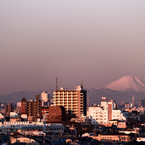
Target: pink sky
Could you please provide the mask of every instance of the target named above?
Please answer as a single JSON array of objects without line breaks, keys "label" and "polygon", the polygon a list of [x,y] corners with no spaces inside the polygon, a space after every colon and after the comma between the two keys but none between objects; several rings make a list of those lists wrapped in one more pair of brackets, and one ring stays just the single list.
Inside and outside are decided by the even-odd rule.
[{"label": "pink sky", "polygon": [[11,92],[27,90],[47,90],[55,88],[55,77],[58,76],[58,86],[61,87],[75,88],[83,79],[85,88],[94,88],[103,87],[115,80],[127,75],[135,75],[140,79],[145,81],[145,66],[144,68],[145,57],[145,1],[143,0],[138,1],[134,0],[123,0],[119,1],[113,0],[95,0],[89,1],[83,0],[79,1],[75,0],[71,1],[65,0],[43,1],[33,0],[29,1],[23,0],[14,0],[12,1],[0,1],[0,94],[5,94]]}]

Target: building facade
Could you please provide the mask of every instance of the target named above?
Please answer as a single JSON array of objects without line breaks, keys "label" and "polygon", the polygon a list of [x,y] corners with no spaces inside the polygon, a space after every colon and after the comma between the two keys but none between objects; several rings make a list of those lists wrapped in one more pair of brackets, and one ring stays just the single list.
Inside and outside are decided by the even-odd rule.
[{"label": "building facade", "polygon": [[110,133],[106,134],[100,134],[97,136],[92,138],[99,140],[100,141],[102,141],[107,142],[107,141],[112,143],[123,142],[129,142],[133,140],[133,137],[130,135],[122,133]]},{"label": "building facade", "polygon": [[107,98],[106,97],[102,97],[101,102],[101,106],[94,107],[94,106],[89,107],[89,111],[87,112],[90,114],[88,114],[91,120],[91,124],[109,124],[107,123],[111,120],[117,119],[118,120],[125,120],[127,119],[127,115],[125,114],[120,110],[118,110],[114,109],[115,104],[114,103],[113,101],[107,102]]},{"label": "building facade", "polygon": [[27,102],[25,98],[23,97],[21,101],[21,116],[23,114],[27,114]]},{"label": "building facade", "polygon": [[50,106],[48,107],[42,107],[42,110],[43,122],[54,123],[60,123],[66,120],[65,108],[62,106]]},{"label": "building facade", "polygon": [[42,116],[41,107],[41,101],[39,100],[39,96],[40,95],[36,94],[36,100],[35,101],[29,100],[31,101],[26,101],[26,100],[24,97],[21,101],[21,115],[24,114],[25,114],[29,117],[30,116],[34,116],[32,117],[36,118],[36,121],[39,117],[39,120]]},{"label": "building facade", "polygon": [[49,94],[47,92],[43,91],[41,94],[41,99],[42,107],[48,107],[50,105],[49,98]]},{"label": "building facade", "polygon": [[5,105],[5,117],[10,117],[10,112],[13,111],[14,111],[14,104],[10,104],[12,103],[10,101],[8,105]]},{"label": "building facade", "polygon": [[72,116],[75,116],[80,117],[82,115],[86,115],[87,103],[87,91],[83,89],[83,86],[76,86],[76,89],[72,90],[68,89],[60,88],[60,90],[55,90],[53,93],[53,105],[56,106],[64,106],[65,110],[66,110],[66,114],[68,114]]}]

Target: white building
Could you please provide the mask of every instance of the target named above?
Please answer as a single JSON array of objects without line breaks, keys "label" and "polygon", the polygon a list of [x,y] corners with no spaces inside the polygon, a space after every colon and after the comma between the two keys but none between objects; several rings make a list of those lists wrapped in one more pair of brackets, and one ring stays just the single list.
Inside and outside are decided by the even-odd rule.
[{"label": "white building", "polygon": [[127,115],[122,112],[121,110],[116,110],[114,109],[115,103],[113,101],[109,102],[107,102],[107,98],[106,97],[102,97],[101,102],[101,106],[93,107],[89,107],[88,116],[89,114],[90,119],[92,124],[107,124],[108,122],[108,121],[116,119],[119,120],[126,120],[127,116]]},{"label": "white building", "polygon": [[103,107],[99,106],[97,107],[89,107],[89,116],[91,120],[91,124],[100,124],[101,123],[106,124],[108,121],[108,114],[107,110],[104,110]]},{"label": "white building", "polygon": [[49,94],[47,92],[43,91],[41,94],[41,97],[42,107],[47,106],[49,106]]},{"label": "white building", "polygon": [[17,102],[17,107],[21,107],[21,102]]},{"label": "white building", "polygon": [[10,112],[10,118],[20,118],[20,115],[18,113],[14,112]]},{"label": "white building", "polygon": [[127,117],[125,113],[120,110],[112,110],[112,120],[116,119],[119,120],[126,120],[126,116]]}]

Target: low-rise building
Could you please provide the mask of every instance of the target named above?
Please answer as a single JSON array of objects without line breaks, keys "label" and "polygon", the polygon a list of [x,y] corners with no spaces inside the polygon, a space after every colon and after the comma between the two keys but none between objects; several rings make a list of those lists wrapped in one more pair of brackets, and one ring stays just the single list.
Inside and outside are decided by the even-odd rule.
[{"label": "low-rise building", "polygon": [[145,142],[145,137],[137,137],[136,141],[140,142],[142,142],[140,141]]},{"label": "low-rise building", "polygon": [[24,133],[25,135],[25,132],[33,133],[33,131],[38,131],[42,132],[42,131],[46,133],[49,132],[53,132],[64,133],[64,127],[63,125],[58,123],[58,124],[51,123],[35,122],[30,122],[32,123],[28,122],[5,122],[2,124],[1,122],[0,127],[0,131],[1,133],[5,133],[5,134],[18,131],[23,134]]},{"label": "low-rise building", "polygon": [[19,114],[15,112],[10,112],[10,122],[16,122],[21,121],[21,118]]},{"label": "low-rise building", "polygon": [[39,143],[33,139],[31,138],[23,137],[19,137],[15,138],[14,137],[10,138],[11,145],[12,144],[16,143],[16,142],[29,144],[34,145],[39,145]]},{"label": "low-rise building", "polygon": [[114,119],[121,120],[125,120],[127,119],[127,115],[125,111],[125,113],[121,110],[118,109],[117,111],[114,107],[115,106],[115,102],[112,101],[108,102],[107,103],[107,99],[106,97],[102,97],[101,102],[101,106],[93,107],[89,107],[89,114],[88,112],[91,122],[91,124],[109,124],[107,123],[111,120],[116,120]]},{"label": "low-rise building", "polygon": [[115,125],[117,126],[119,122],[119,120],[115,119],[114,120],[110,120],[109,119],[108,124],[110,124],[110,126]]},{"label": "low-rise building", "polygon": [[73,118],[71,118],[70,122],[76,122],[81,124],[82,125],[90,125],[90,121],[89,117],[85,116],[82,115],[81,117]]},{"label": "low-rise building", "polygon": [[51,106],[47,107],[42,107],[43,121],[44,122],[57,123],[61,123],[59,122],[65,121],[66,114],[65,113],[65,108],[62,106]]},{"label": "low-rise building", "polygon": [[125,121],[122,121],[118,123],[117,128],[126,128],[127,126]]},{"label": "low-rise building", "polygon": [[108,110],[105,110],[100,106],[96,107],[89,107],[89,117],[92,125],[93,124],[107,124],[108,120]]},{"label": "low-rise building", "polygon": [[103,141],[108,142],[106,141],[111,142],[115,142],[113,143],[120,142],[129,142],[133,140],[133,137],[129,135],[122,133],[110,133],[106,134],[100,134],[97,136],[93,137],[91,137],[100,141]]}]

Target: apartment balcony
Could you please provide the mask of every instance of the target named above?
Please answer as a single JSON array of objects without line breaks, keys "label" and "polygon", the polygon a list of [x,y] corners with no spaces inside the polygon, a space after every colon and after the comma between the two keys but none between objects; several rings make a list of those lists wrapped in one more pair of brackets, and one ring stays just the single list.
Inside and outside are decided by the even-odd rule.
[{"label": "apartment balcony", "polygon": [[74,106],[78,105],[78,102],[74,102],[72,103]]},{"label": "apartment balcony", "polygon": [[61,106],[63,106],[63,103],[60,103]]},{"label": "apartment balcony", "polygon": [[78,105],[78,102],[74,102],[72,103],[74,106]]},{"label": "apartment balcony", "polygon": [[73,114],[77,114],[78,112],[79,111],[74,111],[73,109]]},{"label": "apartment balcony", "polygon": [[75,98],[71,99],[74,101],[78,101],[78,99],[77,98],[73,99]]},{"label": "apartment balcony", "polygon": [[73,95],[74,98],[77,98],[79,96],[77,95]]},{"label": "apartment balcony", "polygon": [[74,107],[72,108],[77,108],[78,107],[77,103],[76,105],[71,105]]},{"label": "apartment balcony", "polygon": [[61,98],[62,98],[65,96],[63,95],[58,96]]},{"label": "apartment balcony", "polygon": [[102,118],[100,116],[96,116],[98,118]]},{"label": "apartment balcony", "polygon": [[68,108],[72,108],[72,105],[70,104],[69,103]]},{"label": "apartment balcony", "polygon": [[73,95],[73,98],[77,98],[78,96],[77,95]]},{"label": "apartment balcony", "polygon": [[68,103],[68,106],[72,106],[72,103]]},{"label": "apartment balcony", "polygon": [[64,95],[70,95],[70,93],[64,92]]},{"label": "apartment balcony", "polygon": [[68,102],[72,102],[71,98],[70,100],[69,98]]},{"label": "apartment balcony", "polygon": [[64,102],[64,105],[67,106],[68,104]]},{"label": "apartment balcony", "polygon": [[73,108],[73,110],[78,110],[78,108]]},{"label": "apartment balcony", "polygon": [[73,102],[77,102],[78,100],[77,99],[73,99]]}]

